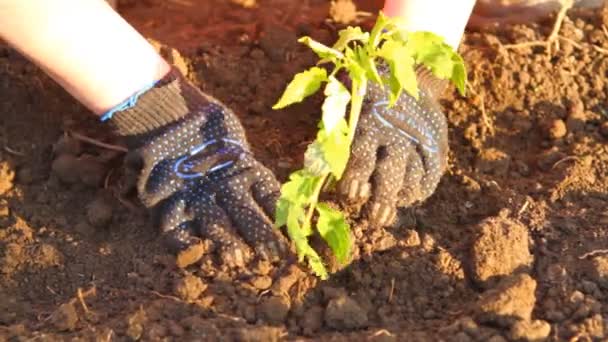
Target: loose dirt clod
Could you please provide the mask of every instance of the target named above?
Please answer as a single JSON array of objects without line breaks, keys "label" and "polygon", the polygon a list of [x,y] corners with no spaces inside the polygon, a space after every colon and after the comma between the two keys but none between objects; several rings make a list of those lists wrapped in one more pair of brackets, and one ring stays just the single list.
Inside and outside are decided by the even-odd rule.
[{"label": "loose dirt clod", "polygon": [[551,139],[558,139],[562,138],[566,135],[567,131],[566,125],[563,120],[559,119],[553,119],[555,120],[550,120],[546,124],[546,128],[545,126],[546,131],[545,134]]},{"label": "loose dirt clod", "polygon": [[107,166],[103,162],[99,161],[97,157],[90,155],[85,155],[78,157],[78,167],[79,177],[82,183],[88,186],[93,187],[98,187],[102,185],[106,175],[107,171]]},{"label": "loose dirt clod", "polygon": [[69,184],[73,184],[79,181],[80,177],[79,170],[79,164],[78,160],[75,156],[67,154],[62,154],[55,159],[52,164],[52,172],[63,182]]},{"label": "loose dirt clod", "polygon": [[250,282],[253,287],[259,290],[265,290],[269,288],[272,284],[272,278],[268,276],[264,275],[260,275],[262,276],[256,276],[251,279]]},{"label": "loose dirt clod", "polygon": [[303,331],[304,335],[312,335],[322,327],[323,323],[323,319],[324,311],[323,307],[319,306],[313,306],[305,312],[301,320],[298,322]]},{"label": "loose dirt clod", "polygon": [[330,301],[326,308],[324,317],[327,325],[335,329],[344,330],[358,329],[366,327],[368,322],[368,316],[366,311],[355,301],[346,295],[342,295],[331,300]]},{"label": "loose dirt clod", "polygon": [[180,298],[186,301],[193,301],[199,298],[202,293],[206,290],[207,286],[199,277],[192,275],[187,275],[180,279],[175,283],[174,290],[175,294]]},{"label": "loose dirt clod", "polygon": [[141,338],[144,331],[144,325],[148,319],[144,310],[140,308],[140,309],[129,317],[127,321],[127,328],[126,335],[132,339],[136,341]]},{"label": "loose dirt clod", "polygon": [[525,320],[529,321],[536,301],[535,293],[536,287],[536,282],[533,278],[526,274],[517,274],[504,279],[494,288],[483,293],[477,305],[477,320],[483,323],[495,323],[501,326],[509,326],[518,320]]},{"label": "loose dirt clod", "polygon": [[0,161],[0,195],[3,195],[11,189],[13,188],[13,181],[15,177],[15,173],[14,169],[10,166],[8,162]]},{"label": "loose dirt clod", "polygon": [[544,341],[549,335],[551,331],[551,327],[549,323],[545,321],[539,320],[527,321],[523,320],[515,323],[511,328],[509,334],[509,338],[516,341],[521,340],[529,341],[533,342],[538,341]]},{"label": "loose dirt clod", "polygon": [[599,255],[592,258],[586,268],[586,273],[590,279],[591,279],[600,286],[608,290],[608,256]]},{"label": "loose dirt clod", "polygon": [[97,198],[87,205],[87,216],[88,222],[92,225],[97,228],[106,228],[110,223],[112,219],[113,215],[113,208],[107,196],[100,195]]},{"label": "loose dirt clod", "polygon": [[177,256],[176,263],[179,268],[185,268],[197,262],[201,259],[203,255],[207,253],[209,247],[202,243],[198,243],[200,244],[195,244],[180,252]]},{"label": "loose dirt clod", "polygon": [[61,331],[71,331],[75,329],[78,322],[78,315],[73,303],[64,303],[52,314],[51,318],[51,322],[55,328]]},{"label": "loose dirt clod", "polygon": [[504,217],[491,217],[481,222],[477,227],[477,237],[473,244],[471,252],[472,274],[475,281],[480,285],[488,287],[499,277],[512,274],[513,272],[528,271],[534,259],[529,250],[528,231],[524,226],[517,222]]},{"label": "loose dirt clod", "polygon": [[82,151],[82,142],[66,134],[63,134],[53,146],[53,155],[58,156],[65,154],[74,156],[78,156]]},{"label": "loose dirt clod", "polygon": [[278,324],[284,322],[289,312],[290,308],[290,302],[287,297],[281,296],[273,296],[264,299],[258,306],[258,315],[268,322],[272,324]]}]

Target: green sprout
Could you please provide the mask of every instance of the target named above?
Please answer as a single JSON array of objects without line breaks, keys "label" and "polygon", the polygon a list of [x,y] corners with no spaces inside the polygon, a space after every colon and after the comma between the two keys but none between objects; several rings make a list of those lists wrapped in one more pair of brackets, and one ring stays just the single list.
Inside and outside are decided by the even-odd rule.
[{"label": "green sprout", "polygon": [[[403,91],[418,99],[418,84],[415,72],[419,66],[427,67],[437,78],[451,80],[463,96],[465,90],[466,72],[463,60],[441,37],[429,32],[407,32],[401,28],[397,19],[385,17],[381,12],[371,33],[364,32],[358,27],[349,27],[340,31],[338,41],[330,48],[308,37],[299,38],[299,42],[306,45],[314,51],[320,59],[317,65],[332,63],[334,68],[327,69],[316,66],[295,75],[273,109],[280,109],[302,101],[319,90],[324,85],[325,98],[322,107],[322,117],[316,139],[307,148],[304,158],[304,168],[291,174],[288,181],[281,187],[281,196],[277,204],[275,227],[286,227],[289,238],[294,242],[300,263],[306,261],[316,275],[323,279],[327,278],[328,274],[322,259],[309,243],[309,238],[316,231],[332,250],[338,262],[343,263],[348,261],[352,247],[350,227],[344,214],[325,203],[319,203],[320,193],[341,178],[347,164],[352,143],[369,82],[374,82],[389,89],[389,107],[393,106]],[[350,90],[335,77],[341,71],[345,71],[350,78]],[[389,71],[384,75],[378,72],[378,62],[389,66]],[[313,217],[317,222],[313,228]]]}]

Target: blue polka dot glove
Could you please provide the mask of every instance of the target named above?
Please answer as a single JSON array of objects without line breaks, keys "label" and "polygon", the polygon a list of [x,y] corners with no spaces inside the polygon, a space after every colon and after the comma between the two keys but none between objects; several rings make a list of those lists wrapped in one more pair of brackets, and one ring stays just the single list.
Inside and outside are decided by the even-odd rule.
[{"label": "blue polka dot glove", "polygon": [[243,128],[234,113],[217,100],[203,93],[186,80],[178,71],[173,70],[152,87],[139,95],[131,105],[111,114],[111,122],[119,134],[125,137],[132,151],[127,158],[127,164],[140,170],[137,186],[140,199],[146,207],[154,209],[162,231],[171,247],[184,248],[198,241],[199,237],[209,239],[214,242],[222,262],[237,266],[247,263],[254,254],[275,262],[287,249],[287,243],[277,230],[273,229],[271,220],[280,191],[280,185],[271,172],[254,158],[247,143]]},{"label": "blue polka dot glove", "polygon": [[396,217],[397,207],[408,206],[425,199],[433,193],[446,167],[448,150],[447,123],[438,103],[437,98],[445,87],[445,82],[435,78],[427,71],[420,71],[418,77],[420,91],[418,100],[403,92],[397,102],[392,108],[387,108],[388,100],[388,92],[376,84],[370,84],[351,151],[351,156],[344,175],[338,187],[339,192],[351,203],[364,204],[363,209],[373,225],[384,226],[392,224]]}]

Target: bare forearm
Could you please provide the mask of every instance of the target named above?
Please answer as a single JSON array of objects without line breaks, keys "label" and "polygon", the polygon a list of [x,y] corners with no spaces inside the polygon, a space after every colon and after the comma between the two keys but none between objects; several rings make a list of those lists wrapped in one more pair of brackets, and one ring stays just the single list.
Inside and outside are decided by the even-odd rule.
[{"label": "bare forearm", "polygon": [[465,27],[474,6],[476,0],[385,0],[384,13],[389,16],[399,17],[403,17],[403,23],[408,31],[429,31],[444,37],[447,43],[454,48],[457,48],[464,32]]},{"label": "bare forearm", "polygon": [[95,113],[100,114],[115,106],[142,88],[165,75],[169,71],[169,66],[144,39],[103,0],[0,0],[0,37],[8,42],[43,69],[77,99]]}]

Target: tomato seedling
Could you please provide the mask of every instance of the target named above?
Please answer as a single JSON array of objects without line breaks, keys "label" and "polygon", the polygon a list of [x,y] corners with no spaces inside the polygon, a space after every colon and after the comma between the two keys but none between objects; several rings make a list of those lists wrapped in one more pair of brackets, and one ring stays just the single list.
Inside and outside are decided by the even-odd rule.
[{"label": "tomato seedling", "polygon": [[[275,227],[286,227],[288,235],[295,245],[300,263],[306,260],[314,273],[324,280],[329,276],[320,255],[309,245],[309,238],[316,231],[327,243],[340,263],[347,261],[351,252],[352,244],[349,225],[344,214],[325,203],[318,203],[321,191],[341,178],[347,164],[353,139],[369,82],[375,82],[386,88],[389,94],[389,106],[393,106],[403,91],[417,99],[419,90],[415,71],[419,66],[428,68],[438,78],[451,80],[464,96],[466,75],[463,59],[441,37],[429,32],[406,32],[395,18],[389,18],[380,13],[371,32],[364,32],[358,27],[349,27],[339,32],[339,39],[331,48],[308,37],[303,37],[298,40],[313,50],[320,59],[317,65],[295,75],[273,108],[279,109],[301,101],[319,90],[323,84],[325,97],[322,107],[322,117],[316,139],[306,149],[303,168],[291,174],[288,181],[281,187],[281,195],[277,205]],[[346,72],[350,79],[350,90],[335,76],[340,72]],[[379,62],[388,66],[388,72],[382,74],[378,70]],[[333,64],[329,72],[318,64]],[[313,227],[315,212],[317,221]]]}]

